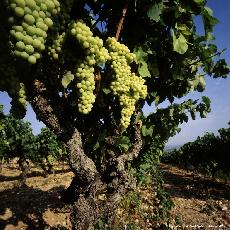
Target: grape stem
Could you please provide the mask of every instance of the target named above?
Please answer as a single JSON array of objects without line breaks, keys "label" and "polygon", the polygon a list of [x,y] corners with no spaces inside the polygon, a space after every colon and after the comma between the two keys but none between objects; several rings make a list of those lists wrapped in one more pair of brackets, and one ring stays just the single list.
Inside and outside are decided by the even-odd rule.
[{"label": "grape stem", "polygon": [[129,1],[130,0],[126,1],[126,3],[122,11],[122,15],[118,24],[115,38],[117,39],[115,40],[118,40],[120,35],[120,33],[122,29],[123,23],[128,9]]}]

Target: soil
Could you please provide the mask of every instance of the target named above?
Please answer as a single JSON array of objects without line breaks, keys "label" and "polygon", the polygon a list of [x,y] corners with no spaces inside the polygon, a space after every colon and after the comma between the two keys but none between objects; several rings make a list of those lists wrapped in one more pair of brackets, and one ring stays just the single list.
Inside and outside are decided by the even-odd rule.
[{"label": "soil", "polygon": [[[18,166],[15,162],[2,165],[2,170],[0,174],[0,230],[39,229],[71,229],[70,216],[71,208],[60,200],[60,194],[64,189],[68,187],[73,177],[73,174],[66,165],[55,165],[53,174],[49,174],[46,178],[43,171],[34,166],[31,167],[30,171],[27,175],[26,185],[21,187],[20,180],[20,173]],[[171,212],[173,219],[168,229],[230,229],[230,186],[219,181],[213,181],[200,175],[198,175],[167,165],[162,164],[161,167],[164,175],[165,183],[164,188],[170,195],[175,205]],[[148,194],[152,190],[146,188]]]},{"label": "soil", "polygon": [[41,229],[71,229],[70,216],[71,209],[60,200],[60,194],[64,189],[68,187],[72,179],[73,174],[66,165],[58,166],[58,165],[54,167],[54,174],[49,174],[46,178],[43,171],[33,166],[27,175],[26,186],[21,186],[20,181],[20,172],[17,165],[13,162],[2,166],[2,171],[0,175],[0,229],[8,230]]},{"label": "soil", "polygon": [[164,186],[165,190],[169,193],[175,205],[171,212],[171,213],[174,218],[174,224],[170,226],[174,229],[230,229],[230,185],[225,183],[221,181],[214,181],[201,175],[186,171],[169,165],[161,164],[161,168],[163,172],[165,181]]}]

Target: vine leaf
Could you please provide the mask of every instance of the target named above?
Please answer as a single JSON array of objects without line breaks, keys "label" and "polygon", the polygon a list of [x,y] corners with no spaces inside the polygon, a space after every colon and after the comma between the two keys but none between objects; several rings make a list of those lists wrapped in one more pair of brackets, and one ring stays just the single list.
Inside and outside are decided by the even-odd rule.
[{"label": "vine leaf", "polygon": [[218,20],[214,17],[213,16],[213,12],[210,8],[206,7],[205,6],[202,12],[202,17],[204,25],[205,33],[206,40],[208,40],[209,41],[214,39],[213,35],[212,34],[213,28],[218,22]]},{"label": "vine leaf", "polygon": [[142,78],[143,77],[151,77],[151,75],[148,69],[148,66],[146,62],[142,61],[139,66],[138,69],[138,71]]},{"label": "vine leaf", "polygon": [[103,91],[106,95],[112,92],[111,91],[109,88],[108,88],[104,88]]},{"label": "vine leaf", "polygon": [[129,137],[125,136],[123,136],[118,139],[116,144],[120,149],[121,150],[125,152],[127,152],[130,146],[130,141]]},{"label": "vine leaf", "polygon": [[152,136],[153,132],[153,128],[151,125],[148,129],[145,124],[144,126],[143,124],[142,129],[142,134],[144,137],[148,136]]},{"label": "vine leaf", "polygon": [[177,39],[176,37],[173,33],[173,47],[174,51],[179,52],[177,53],[183,54],[187,51],[188,47],[187,41],[185,37],[184,37],[181,33]]},{"label": "vine leaf", "polygon": [[156,22],[158,22],[160,20],[160,16],[164,7],[164,6],[163,2],[159,3],[154,3],[150,9],[148,10],[147,14],[150,19]]},{"label": "vine leaf", "polygon": [[136,56],[136,61],[138,65],[138,73],[139,73],[141,77],[151,77],[150,70],[149,72],[147,61],[148,57],[148,53],[143,50],[142,47],[137,47],[134,49],[134,53]]},{"label": "vine leaf", "polygon": [[62,84],[64,88],[67,88],[70,83],[74,78],[74,75],[70,74],[65,74],[62,79]]},{"label": "vine leaf", "polygon": [[201,5],[205,3],[205,0],[192,0],[199,5]]}]

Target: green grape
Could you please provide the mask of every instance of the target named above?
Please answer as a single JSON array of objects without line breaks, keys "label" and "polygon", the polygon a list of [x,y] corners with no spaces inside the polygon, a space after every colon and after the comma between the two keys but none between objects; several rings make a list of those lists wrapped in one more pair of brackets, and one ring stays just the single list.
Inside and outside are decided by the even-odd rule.
[{"label": "green grape", "polygon": [[39,19],[39,12],[36,10],[35,9],[32,13],[33,17],[37,19],[38,17]]},{"label": "green grape", "polygon": [[94,73],[94,68],[89,66],[87,62],[82,62],[81,64],[76,67],[76,71],[75,73],[78,82],[76,86],[79,90],[80,96],[78,99],[78,106],[79,112],[83,113],[84,114],[88,114],[91,110],[95,101],[95,96],[93,92],[95,88]]},{"label": "green grape", "polygon": [[17,32],[23,32],[23,27],[21,26],[14,26],[11,28]]},{"label": "green grape", "polygon": [[18,6],[23,8],[24,6],[25,8],[25,1],[23,0],[15,0],[15,2]]},{"label": "green grape", "polygon": [[140,98],[144,99],[147,95],[147,86],[143,84],[146,82],[141,78],[132,73],[129,64],[133,62],[135,58],[135,55],[131,53],[129,49],[125,45],[120,43],[114,38],[108,38],[106,42],[111,59],[111,68],[113,72],[113,80],[110,87],[114,95],[117,95],[119,99],[121,108],[121,125],[124,130],[129,126],[131,117],[135,109],[135,104]]},{"label": "green grape", "polygon": [[52,1],[48,0],[45,0],[45,3],[48,9],[51,11],[54,9],[55,9],[55,5]]},{"label": "green grape", "polygon": [[25,14],[32,14],[32,10],[28,7],[24,7],[24,10]]},{"label": "green grape", "polygon": [[24,11],[21,7],[17,7],[14,9],[15,11],[16,16],[21,17],[25,16],[24,15]]},{"label": "green grape", "polygon": [[28,26],[26,29],[27,34],[33,36],[36,32],[36,28],[32,26]]},{"label": "green grape", "polygon": [[53,23],[53,22],[50,18],[46,18],[45,17],[44,22],[48,27],[52,27]]},{"label": "green grape", "polygon": [[[12,18],[11,14],[9,19],[12,24],[12,28],[10,31],[10,46],[13,52],[11,52],[14,56],[28,60],[29,63],[35,64],[37,59],[41,58],[41,53],[45,48],[45,44],[47,36],[47,32],[49,28],[53,26],[53,12],[58,13],[60,10],[60,5],[58,1],[44,0],[11,0],[11,3],[7,2],[10,6],[13,16]],[[16,15],[17,20],[13,19]]]},{"label": "green grape", "polygon": [[53,42],[52,46],[48,48],[49,52],[48,53],[53,59],[57,60],[59,57],[59,53],[61,52],[63,43],[64,43],[64,39],[66,34],[64,31],[62,34],[58,34],[56,38],[53,41]]},{"label": "green grape", "polygon": [[37,5],[36,6],[36,2],[33,0],[25,0],[26,6],[30,8],[31,9],[35,10]]},{"label": "green grape", "polygon": [[29,54],[33,54],[34,52],[34,47],[31,45],[26,45],[25,47],[25,51]]},{"label": "green grape", "polygon": [[34,53],[33,56],[37,59],[39,59],[41,55],[39,54],[41,53]]},{"label": "green grape", "polygon": [[[25,115],[26,111],[26,95],[25,88],[23,83],[20,83],[19,86],[19,90],[14,92],[15,93],[9,93],[12,99],[11,104],[11,108],[10,112],[14,117],[18,119],[22,119]],[[18,90],[18,87],[17,88]]]},{"label": "green grape", "polygon": [[36,62],[36,57],[32,55],[28,57],[28,62],[32,64],[35,64]]},{"label": "green grape", "polygon": [[41,2],[40,9],[41,11],[45,11],[46,13],[47,9],[47,8],[46,4],[42,3]]},{"label": "green grape", "polygon": [[94,71],[93,65],[101,63],[102,64],[110,58],[108,51],[103,47],[103,43],[102,39],[93,36],[93,34],[90,30],[90,28],[83,23],[78,21],[72,24],[70,31],[71,35],[74,36],[82,48],[85,50],[86,56],[85,60],[83,60],[81,64],[77,65],[75,74],[78,82],[76,86],[78,89],[80,96],[78,100],[78,108],[80,112],[84,114],[88,114],[91,110],[95,101],[94,88],[95,90]]},{"label": "green grape", "polygon": [[21,57],[24,59],[28,59],[29,55],[27,52],[24,51],[20,53]]},{"label": "green grape", "polygon": [[32,15],[28,14],[27,13],[24,17],[25,22],[29,24],[29,25],[33,25],[35,21],[35,19]]},{"label": "green grape", "polygon": [[25,44],[21,41],[20,41],[16,43],[16,47],[20,50],[24,50],[25,48]]}]

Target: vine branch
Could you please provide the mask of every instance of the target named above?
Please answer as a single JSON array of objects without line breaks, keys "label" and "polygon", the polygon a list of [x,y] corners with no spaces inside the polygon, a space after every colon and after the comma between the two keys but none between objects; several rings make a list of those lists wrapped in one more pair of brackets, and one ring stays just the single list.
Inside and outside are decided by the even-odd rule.
[{"label": "vine branch", "polygon": [[115,38],[117,39],[115,40],[118,40],[121,32],[124,20],[128,9],[129,1],[126,1],[126,3],[122,11],[122,15],[118,24]]}]

